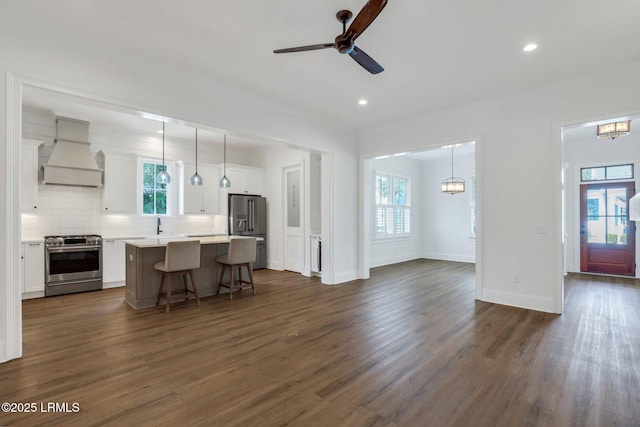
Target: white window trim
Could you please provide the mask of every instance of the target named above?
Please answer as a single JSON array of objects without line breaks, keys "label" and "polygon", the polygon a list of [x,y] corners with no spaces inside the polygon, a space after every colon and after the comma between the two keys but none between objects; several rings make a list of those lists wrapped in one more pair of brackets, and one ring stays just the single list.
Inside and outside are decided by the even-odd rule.
[{"label": "white window trim", "polygon": [[[373,184],[374,188],[374,197],[373,220],[373,241],[405,240],[411,238],[413,230],[412,223],[411,186],[412,188],[411,177],[405,175],[392,173],[380,170],[374,170],[374,180]],[[409,233],[377,234],[377,211],[378,207],[393,208],[394,210],[399,207],[409,210]],[[377,178],[380,175],[388,175],[391,179],[391,191],[393,192],[393,183],[396,178],[407,179],[407,190],[406,205],[385,204],[385,205],[374,203],[377,195],[375,187]],[[389,195],[393,199],[393,194]]]},{"label": "white window trim", "polygon": [[162,164],[162,159],[138,157],[137,178],[137,207],[138,215],[146,217],[153,216],[160,216],[167,217],[172,216],[173,207],[174,189],[178,182],[176,172],[175,162],[170,160],[165,159],[164,163],[168,172],[172,179],[171,184],[167,185],[167,214],[145,214],[143,211],[143,166],[146,163]]}]

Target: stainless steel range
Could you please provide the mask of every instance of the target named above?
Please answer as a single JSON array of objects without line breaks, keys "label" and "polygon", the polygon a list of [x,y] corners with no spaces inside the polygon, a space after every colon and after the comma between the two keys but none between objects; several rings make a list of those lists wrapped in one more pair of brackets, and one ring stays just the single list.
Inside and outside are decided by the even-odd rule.
[{"label": "stainless steel range", "polygon": [[67,236],[45,236],[45,296],[50,296],[103,289],[102,249],[102,238],[98,235],[69,235]]}]

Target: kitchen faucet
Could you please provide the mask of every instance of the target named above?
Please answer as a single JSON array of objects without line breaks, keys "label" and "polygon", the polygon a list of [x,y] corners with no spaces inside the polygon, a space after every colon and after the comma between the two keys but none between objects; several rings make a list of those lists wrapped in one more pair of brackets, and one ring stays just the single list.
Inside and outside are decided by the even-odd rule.
[{"label": "kitchen faucet", "polygon": [[162,232],[161,227],[161,219],[158,215],[157,220],[157,235],[158,235]]}]

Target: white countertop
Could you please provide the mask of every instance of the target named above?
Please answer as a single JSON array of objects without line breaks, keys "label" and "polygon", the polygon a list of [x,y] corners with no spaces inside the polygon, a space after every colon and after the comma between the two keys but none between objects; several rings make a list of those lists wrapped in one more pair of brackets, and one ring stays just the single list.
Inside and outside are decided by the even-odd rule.
[{"label": "white countertop", "polygon": [[[165,238],[150,238],[129,240],[125,240],[125,243],[136,247],[143,248],[162,247],[166,246],[167,242],[176,241],[184,241],[199,240],[203,245],[210,244],[222,244],[229,243],[231,238],[248,238],[243,236],[209,236],[205,237],[187,237]],[[257,238],[261,242],[264,238]]]}]

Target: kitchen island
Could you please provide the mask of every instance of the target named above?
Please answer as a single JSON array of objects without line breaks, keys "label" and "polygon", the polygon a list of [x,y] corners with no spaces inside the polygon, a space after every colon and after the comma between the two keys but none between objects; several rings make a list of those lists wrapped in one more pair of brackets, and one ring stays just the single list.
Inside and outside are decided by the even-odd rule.
[{"label": "kitchen island", "polygon": [[[160,278],[160,272],[154,269],[154,265],[158,262],[163,261],[165,256],[166,244],[171,241],[199,240],[201,244],[201,251],[200,268],[194,271],[194,276],[199,296],[204,298],[215,294],[219,272],[219,266],[215,259],[220,255],[227,254],[230,236],[212,236],[198,238],[150,238],[125,241],[126,271],[126,292],[125,299],[128,304],[135,309],[145,308],[155,306],[157,297]],[[182,287],[182,283],[178,284],[173,283],[174,290]],[[235,235],[234,238],[242,238]]]}]

